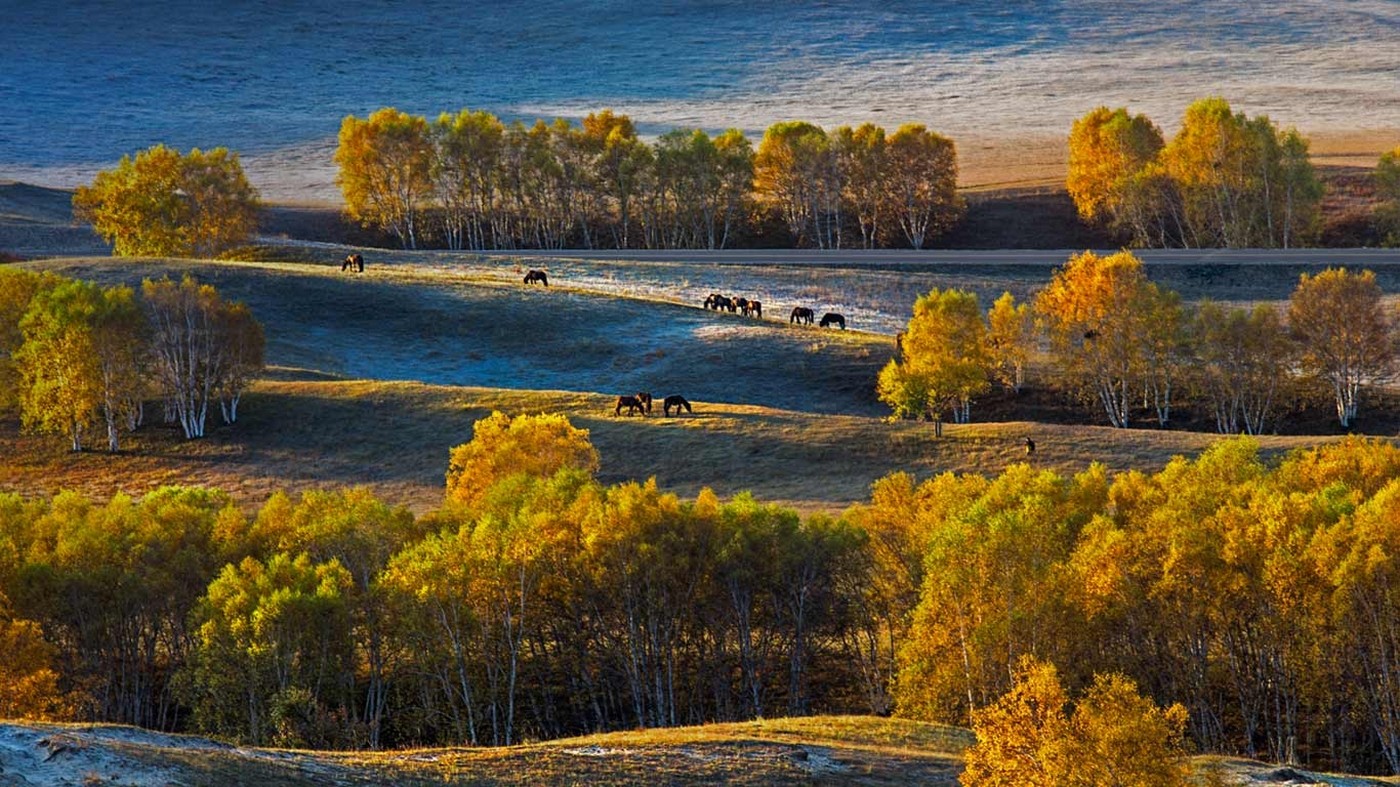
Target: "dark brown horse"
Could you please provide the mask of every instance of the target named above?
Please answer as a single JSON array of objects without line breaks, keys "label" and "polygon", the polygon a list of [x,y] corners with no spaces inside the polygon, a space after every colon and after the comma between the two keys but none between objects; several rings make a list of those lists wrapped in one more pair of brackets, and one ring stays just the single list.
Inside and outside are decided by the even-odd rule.
[{"label": "dark brown horse", "polygon": [[839,325],[843,331],[846,327],[846,320],[842,314],[831,312],[824,314],[819,323],[819,327],[825,328],[834,325]]},{"label": "dark brown horse", "polygon": [[343,261],[341,271],[343,272],[348,270],[356,272],[364,272],[364,264],[363,257],[357,253],[348,255]]},{"label": "dark brown horse", "polygon": [[690,403],[683,396],[677,395],[669,395],[664,398],[663,403],[663,415],[668,418],[671,414],[671,408],[675,408],[678,417],[683,407],[687,413],[694,414]]},{"label": "dark brown horse", "polygon": [[743,297],[736,297],[732,302],[734,310],[745,315],[749,314],[749,300]]},{"label": "dark brown horse", "polygon": [[812,309],[798,306],[800,307],[794,307],[790,315],[790,324],[804,324],[811,325],[814,320],[814,313]]},{"label": "dark brown horse", "polygon": [[651,393],[647,392],[640,392],[635,394],[635,398],[645,406],[645,414],[650,414],[652,411],[653,398]]},{"label": "dark brown horse", "polygon": [[542,285],[548,287],[547,274],[543,271],[531,269],[524,275],[524,283],[528,285],[537,282]]},{"label": "dark brown horse", "polygon": [[752,316],[762,319],[762,305],[760,301],[756,300],[748,300],[744,310],[745,316]]},{"label": "dark brown horse", "polygon": [[622,407],[628,408],[628,415],[639,413],[645,416],[647,411],[646,406],[634,396],[626,395],[622,395],[617,397],[614,413],[615,416],[621,415]]}]

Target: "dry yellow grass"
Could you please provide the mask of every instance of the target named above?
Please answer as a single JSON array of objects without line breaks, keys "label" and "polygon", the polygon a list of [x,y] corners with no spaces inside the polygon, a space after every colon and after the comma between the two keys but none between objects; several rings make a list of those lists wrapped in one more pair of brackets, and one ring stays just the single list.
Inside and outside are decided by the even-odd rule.
[{"label": "dry yellow grass", "polygon": [[[495,409],[510,413],[560,412],[588,430],[602,457],[601,479],[609,483],[655,476],[663,487],[690,497],[707,485],[726,497],[742,490],[807,511],[835,512],[867,497],[870,483],[889,472],[902,469],[923,477],[946,471],[996,473],[1013,463],[1027,461],[1021,440],[1029,434],[1038,442],[1033,464],[1071,474],[1099,461],[1113,470],[1158,468],[1175,454],[1195,455],[1221,438],[1212,434],[1018,422],[946,425],[943,439],[933,439],[931,424],[886,421],[877,417],[815,414],[764,407],[696,401],[694,416],[613,417],[611,396],[594,393],[433,386],[409,382],[272,380],[261,381],[246,398],[238,426],[216,428],[204,441],[184,442],[173,429],[152,427],[135,434],[122,454],[70,453],[58,439],[20,435],[14,419],[0,421],[0,489],[36,494],[70,488],[103,498],[119,490],[135,495],[165,484],[207,485],[225,489],[244,505],[254,507],[276,490],[365,483],[389,500],[422,512],[440,503],[448,449],[470,439],[473,421]],[[1334,438],[1299,436],[1260,437],[1265,451],[1280,452]]]}]

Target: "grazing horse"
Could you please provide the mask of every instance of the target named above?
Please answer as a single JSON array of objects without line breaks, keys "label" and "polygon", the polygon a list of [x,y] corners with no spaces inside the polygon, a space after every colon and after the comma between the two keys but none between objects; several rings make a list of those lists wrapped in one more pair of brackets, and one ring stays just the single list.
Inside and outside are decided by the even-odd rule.
[{"label": "grazing horse", "polygon": [[736,297],[732,302],[734,310],[745,315],[749,314],[749,300],[743,297]]},{"label": "grazing horse", "polygon": [[614,414],[616,416],[621,415],[621,411],[623,407],[628,407],[628,415],[632,415],[634,412],[639,413],[645,416],[647,411],[645,405],[634,396],[627,395],[617,396]]},{"label": "grazing horse", "polygon": [[744,310],[745,316],[754,316],[760,319],[762,318],[762,305],[760,301],[756,300],[748,300]]},{"label": "grazing horse", "polygon": [[524,283],[528,285],[537,282],[544,286],[548,286],[547,274],[543,271],[531,269],[524,275]]},{"label": "grazing horse", "polygon": [[343,272],[348,270],[358,272],[364,272],[364,263],[363,258],[359,253],[354,253],[346,256],[342,263],[341,271]]},{"label": "grazing horse", "polygon": [[718,295],[713,295],[713,308],[717,311],[722,311],[726,310],[732,312],[736,311],[732,299],[726,296]]},{"label": "grazing horse", "polygon": [[827,312],[821,319],[819,323],[820,327],[825,328],[834,325],[839,325],[844,331],[846,327],[846,320],[842,314],[831,312]]},{"label": "grazing horse", "polygon": [[663,403],[663,415],[668,418],[671,414],[671,408],[675,408],[678,417],[683,407],[687,413],[694,414],[690,403],[683,396],[677,395],[669,395],[664,398]]},{"label": "grazing horse", "polygon": [[811,325],[814,320],[814,313],[812,309],[798,306],[800,307],[794,307],[790,315],[790,324],[804,324]]},{"label": "grazing horse", "polygon": [[645,414],[650,414],[652,411],[653,398],[651,393],[647,392],[640,392],[635,394],[635,398],[645,406]]},{"label": "grazing horse", "polygon": [[703,308],[707,310],[717,309],[717,300],[720,296],[716,293],[712,293],[704,299]]}]

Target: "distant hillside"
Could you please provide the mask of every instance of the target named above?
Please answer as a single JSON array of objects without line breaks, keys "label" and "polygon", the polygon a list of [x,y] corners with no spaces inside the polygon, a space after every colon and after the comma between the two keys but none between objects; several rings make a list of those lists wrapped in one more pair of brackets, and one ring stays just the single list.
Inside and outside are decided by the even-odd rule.
[{"label": "distant hillside", "polygon": [[72,219],[71,191],[49,188],[11,181],[0,181],[0,261],[13,256],[23,257],[62,254],[105,254],[109,249],[89,227],[76,225]]}]

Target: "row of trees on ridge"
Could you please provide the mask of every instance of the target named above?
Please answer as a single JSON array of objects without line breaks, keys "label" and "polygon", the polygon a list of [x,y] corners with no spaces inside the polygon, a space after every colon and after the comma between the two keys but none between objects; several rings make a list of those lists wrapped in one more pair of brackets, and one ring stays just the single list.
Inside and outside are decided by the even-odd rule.
[{"label": "row of trees on ridge", "polygon": [[928,417],[940,434],[943,414],[951,412],[956,423],[969,420],[972,401],[997,381],[1019,393],[1027,364],[1045,348],[1061,383],[1085,401],[1097,404],[1114,427],[1126,427],[1142,409],[1164,427],[1187,393],[1207,407],[1219,432],[1261,434],[1269,428],[1294,380],[1333,401],[1340,426],[1350,427],[1358,414],[1363,386],[1386,380],[1394,373],[1400,324],[1394,309],[1386,306],[1373,272],[1329,269],[1316,275],[1303,274],[1284,315],[1267,303],[1248,309],[1206,302],[1190,308],[1177,294],[1150,281],[1137,257],[1126,251],[1104,257],[1087,251],[1070,259],[1031,303],[1017,303],[1010,293],[1003,294],[984,316],[975,294],[957,289],[935,290],[919,298],[900,341],[901,352],[880,372],[876,391],[898,417]]},{"label": "row of trees on ridge", "polygon": [[1280,130],[1267,116],[1249,117],[1233,110],[1223,98],[1205,98],[1192,103],[1185,111],[1178,133],[1168,142],[1157,125],[1144,115],[1133,115],[1125,108],[1098,107],[1074,122],[1070,133],[1067,188],[1083,219],[1104,222],[1139,246],[1244,247],[1287,248],[1306,245],[1317,236],[1323,190],[1308,155],[1309,142],[1295,129]]},{"label": "row of trees on ridge", "polygon": [[890,135],[874,124],[825,130],[808,122],[782,122],[767,129],[757,149],[735,128],[713,137],[701,130],[675,129],[649,144],[640,138],[631,119],[608,110],[590,114],[577,126],[565,120],[505,123],[489,112],[465,110],[430,120],[385,107],[364,118],[345,117],[335,156],[348,215],[394,235],[405,248],[415,248],[431,233],[453,249],[564,248],[724,248],[759,225],[779,221],[796,245],[820,248],[896,245],[920,248],[953,226],[965,210],[956,189],[957,165],[954,142],[917,124],[906,124]]}]

